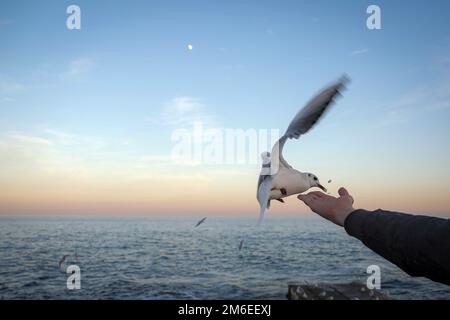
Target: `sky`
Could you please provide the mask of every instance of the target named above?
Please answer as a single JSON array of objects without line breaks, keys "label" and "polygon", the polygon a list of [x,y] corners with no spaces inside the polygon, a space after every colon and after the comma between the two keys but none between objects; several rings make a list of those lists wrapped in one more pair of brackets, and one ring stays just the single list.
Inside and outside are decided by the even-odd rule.
[{"label": "sky", "polygon": [[[223,137],[219,146],[226,145],[225,129],[258,132],[277,130],[282,133],[298,110],[322,87],[346,74],[352,79],[342,96],[316,127],[297,141],[289,141],[285,148],[285,159],[298,170],[315,173],[334,195],[341,185],[351,191],[357,208],[394,210],[431,215],[449,215],[450,209],[450,25],[447,21],[450,3],[445,1],[133,1],[24,1],[0,1],[0,214],[111,215],[177,216],[190,215],[235,216],[257,216],[256,184],[260,166],[259,160],[227,163],[202,158],[179,162],[173,157],[181,135],[191,135],[191,143],[199,143],[201,152],[207,148],[203,134],[193,132],[196,125]],[[267,218],[282,216],[311,216],[310,210],[293,196],[284,203],[273,203]],[[81,8],[81,30],[68,30],[66,8],[74,3]],[[381,8],[381,30],[368,30],[366,8],[373,3]],[[248,158],[260,153],[250,148]]]}]

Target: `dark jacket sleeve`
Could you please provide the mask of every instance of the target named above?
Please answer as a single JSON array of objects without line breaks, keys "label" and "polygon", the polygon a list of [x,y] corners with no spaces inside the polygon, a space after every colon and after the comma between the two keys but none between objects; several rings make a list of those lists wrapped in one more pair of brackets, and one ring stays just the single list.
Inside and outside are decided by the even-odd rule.
[{"label": "dark jacket sleeve", "polygon": [[378,209],[377,211],[356,210],[349,215],[345,221],[344,226],[348,234],[359,239],[368,247],[391,262],[395,264],[411,276],[419,276],[426,277],[432,280],[450,285],[450,219],[445,219],[433,217],[406,214]]}]

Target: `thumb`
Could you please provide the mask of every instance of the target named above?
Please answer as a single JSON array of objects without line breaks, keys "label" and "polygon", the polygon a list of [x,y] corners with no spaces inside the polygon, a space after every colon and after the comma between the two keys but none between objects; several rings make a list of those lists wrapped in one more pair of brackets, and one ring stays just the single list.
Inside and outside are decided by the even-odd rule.
[{"label": "thumb", "polygon": [[347,197],[351,200],[352,204],[354,203],[354,199],[353,198],[344,187],[341,187],[338,191],[339,195],[342,197],[346,196]]},{"label": "thumb", "polygon": [[338,194],[341,196],[349,196],[349,194],[347,190],[343,187],[342,187],[338,190]]}]

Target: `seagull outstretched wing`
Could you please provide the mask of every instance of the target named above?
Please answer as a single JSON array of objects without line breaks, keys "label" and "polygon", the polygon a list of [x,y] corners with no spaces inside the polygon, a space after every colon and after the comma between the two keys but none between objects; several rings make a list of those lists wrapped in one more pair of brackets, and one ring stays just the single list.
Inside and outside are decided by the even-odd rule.
[{"label": "seagull outstretched wing", "polygon": [[345,75],[341,79],[325,88],[315,96],[299,111],[289,125],[285,133],[275,144],[272,150],[271,167],[271,173],[276,174],[280,165],[291,169],[291,167],[284,158],[282,154],[283,148],[286,141],[293,138],[298,139],[303,134],[307,133],[318,121],[329,108],[336,97],[340,95],[340,93],[345,87],[345,85],[349,80]]}]

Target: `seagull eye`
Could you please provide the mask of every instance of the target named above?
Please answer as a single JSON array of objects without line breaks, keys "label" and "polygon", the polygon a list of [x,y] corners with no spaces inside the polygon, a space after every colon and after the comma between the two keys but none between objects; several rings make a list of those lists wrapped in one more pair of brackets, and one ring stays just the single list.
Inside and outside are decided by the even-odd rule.
[{"label": "seagull eye", "polygon": [[308,177],[311,177],[311,174],[308,174]]}]

